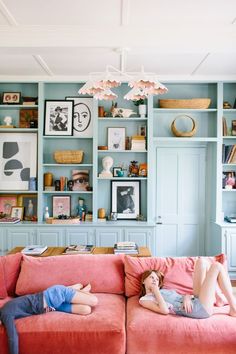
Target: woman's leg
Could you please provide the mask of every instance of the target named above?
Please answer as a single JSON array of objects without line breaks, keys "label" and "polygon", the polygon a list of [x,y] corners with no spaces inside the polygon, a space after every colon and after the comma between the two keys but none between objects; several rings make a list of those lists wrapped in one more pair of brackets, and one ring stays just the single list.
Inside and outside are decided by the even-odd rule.
[{"label": "woman's leg", "polygon": [[206,277],[207,271],[209,270],[210,266],[210,262],[207,260],[202,258],[198,258],[198,259],[196,262],[193,275],[193,294],[198,297],[203,283]]},{"label": "woman's leg", "polygon": [[92,310],[90,306],[86,305],[72,304],[71,307],[71,313],[75,314],[84,315],[88,315],[90,314]]},{"label": "woman's leg", "polygon": [[92,307],[97,305],[98,301],[96,296],[88,292],[83,292],[83,290],[81,291],[76,291],[76,292],[71,301],[71,304],[74,304],[87,305]]}]

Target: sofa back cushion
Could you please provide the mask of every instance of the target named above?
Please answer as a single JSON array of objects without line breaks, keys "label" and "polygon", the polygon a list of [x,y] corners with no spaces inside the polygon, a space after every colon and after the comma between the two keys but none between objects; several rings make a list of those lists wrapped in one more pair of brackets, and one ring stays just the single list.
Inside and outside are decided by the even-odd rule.
[{"label": "sofa back cushion", "polygon": [[15,292],[16,284],[20,270],[22,255],[21,253],[17,253],[15,254],[3,256],[0,256],[0,298],[4,298],[8,295],[9,296],[14,296]]},{"label": "sofa back cushion", "polygon": [[[125,292],[128,297],[139,294],[140,290],[140,281],[142,273],[147,270],[158,270],[164,273],[164,283],[163,288],[170,289],[174,289],[178,292],[182,294],[191,294],[193,289],[193,281],[192,277],[195,263],[198,257],[179,257],[174,258],[168,257],[164,258],[160,257],[149,257],[137,258],[126,256],[125,259]],[[226,267],[226,256],[222,254],[214,257],[204,257],[212,262],[217,261],[225,265]]]},{"label": "sofa back cushion", "polygon": [[36,258],[28,256],[23,256],[23,259],[21,269],[17,283],[16,292],[19,295],[29,294],[41,291],[55,284],[70,285],[77,283],[82,283],[83,285],[90,283],[92,287],[92,292],[104,293],[123,294],[124,292],[124,267],[123,258],[125,257],[114,255],[63,255],[61,256],[42,257]]}]

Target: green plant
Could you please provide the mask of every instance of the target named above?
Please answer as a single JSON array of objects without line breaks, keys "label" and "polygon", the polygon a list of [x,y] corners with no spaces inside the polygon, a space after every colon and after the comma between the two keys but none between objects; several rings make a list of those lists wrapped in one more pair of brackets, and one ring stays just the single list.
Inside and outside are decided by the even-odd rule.
[{"label": "green plant", "polygon": [[133,101],[134,105],[137,106],[146,104],[146,99],[141,99]]}]

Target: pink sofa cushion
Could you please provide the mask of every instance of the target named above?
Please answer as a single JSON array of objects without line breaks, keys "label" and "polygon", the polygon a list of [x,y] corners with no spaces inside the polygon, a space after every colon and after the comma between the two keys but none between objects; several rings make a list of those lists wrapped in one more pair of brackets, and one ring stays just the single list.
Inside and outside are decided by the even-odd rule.
[{"label": "pink sofa cushion", "polygon": [[[82,316],[59,312],[52,312],[45,314],[33,316],[16,320],[16,324],[19,336],[20,353],[29,354],[50,354],[63,353],[76,354],[80,353],[87,354],[124,354],[126,347],[125,314],[125,297],[121,295],[111,294],[96,294],[98,298],[98,304],[89,316]],[[8,354],[7,346],[6,333],[2,325],[0,328],[0,342],[1,354]]]},{"label": "pink sofa cushion", "polygon": [[150,354],[185,354],[189,353],[194,354],[204,354],[208,353],[221,354],[234,354],[236,341],[235,318],[227,315],[229,308],[228,306],[219,308],[215,308],[215,314],[206,319],[191,319],[184,317],[173,315],[161,315],[141,307],[138,302],[138,296],[133,296],[127,300],[127,353],[134,354],[143,354],[144,352]]},{"label": "pink sofa cushion", "polygon": [[15,296],[15,292],[16,284],[20,270],[22,255],[21,253],[17,253],[15,254],[3,256],[0,257],[0,276],[2,271],[2,275],[0,278],[0,290],[2,297],[3,298],[7,296],[7,295],[11,296]]},{"label": "pink sofa cushion", "polygon": [[[154,269],[159,270],[164,273],[164,288],[169,289],[176,289],[179,293],[184,294],[192,294],[192,277],[195,263],[198,257],[188,257],[174,258],[168,257],[164,258],[158,257],[148,257],[138,258],[126,256],[125,259],[125,288],[126,296],[131,296],[139,294],[140,290],[140,282],[141,276],[143,272],[150,269]],[[226,259],[225,255],[221,254],[214,257],[205,257],[212,262],[216,260],[225,265],[226,267]]]},{"label": "pink sofa cushion", "polygon": [[48,287],[56,284],[69,285],[77,283],[88,284],[86,283],[91,283],[93,293],[94,292],[98,292],[118,294],[124,294],[124,270],[123,257],[115,255],[61,255],[63,256],[42,257],[36,258],[28,256],[23,256],[21,271],[17,282],[16,291],[17,295],[22,295],[41,291]]}]

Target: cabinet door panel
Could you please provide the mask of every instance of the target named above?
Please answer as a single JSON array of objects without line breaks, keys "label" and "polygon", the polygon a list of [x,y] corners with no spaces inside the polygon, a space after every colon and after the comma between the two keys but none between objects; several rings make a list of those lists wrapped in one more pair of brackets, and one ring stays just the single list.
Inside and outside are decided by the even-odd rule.
[{"label": "cabinet door panel", "polygon": [[79,230],[78,231],[73,229],[67,229],[66,232],[65,245],[76,244],[94,244],[95,241],[94,236],[94,230],[84,228]]},{"label": "cabinet door panel", "polygon": [[149,248],[150,250],[152,247],[151,243],[152,235],[152,231],[150,230],[137,228],[133,228],[131,229],[125,229],[125,241],[132,241],[136,242],[138,246],[145,246]]},{"label": "cabinet door panel", "polygon": [[37,243],[40,244],[50,246],[63,246],[64,242],[64,233],[63,229],[49,228],[44,228],[42,229],[38,228],[37,231]]},{"label": "cabinet door panel", "polygon": [[98,228],[100,229],[96,229],[96,246],[107,247],[113,247],[116,242],[122,241],[122,237],[123,231],[122,229],[114,228]]},{"label": "cabinet door panel", "polygon": [[28,245],[36,243],[35,242],[35,233],[33,229],[29,228],[24,228],[8,227],[6,231],[7,249],[8,251],[15,247],[20,246],[24,246]]},{"label": "cabinet door panel", "polygon": [[226,236],[226,250],[228,261],[228,270],[231,271],[236,271],[236,230],[232,230],[228,229],[225,234]]}]

